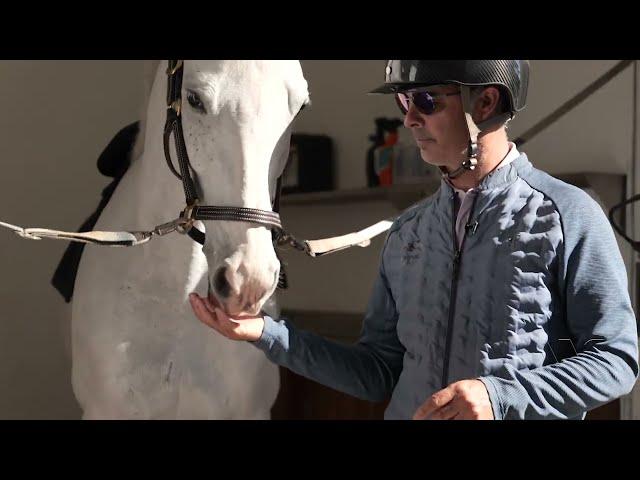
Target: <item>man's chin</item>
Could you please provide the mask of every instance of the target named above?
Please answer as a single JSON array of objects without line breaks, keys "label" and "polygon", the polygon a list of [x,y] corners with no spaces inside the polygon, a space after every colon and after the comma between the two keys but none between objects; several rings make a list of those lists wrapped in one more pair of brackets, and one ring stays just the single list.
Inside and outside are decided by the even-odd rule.
[{"label": "man's chin", "polygon": [[428,152],[422,149],[421,148],[420,152],[422,160],[426,163],[432,166],[439,168],[444,168],[448,170],[455,170],[462,164],[463,160],[462,158],[457,164],[449,162],[445,162],[442,160],[442,156],[439,156],[431,152]]},{"label": "man's chin", "polygon": [[434,155],[426,153],[425,150],[420,149],[420,152],[422,160],[426,163],[432,166],[437,167],[442,167],[446,166],[442,161],[438,161],[438,160]]}]

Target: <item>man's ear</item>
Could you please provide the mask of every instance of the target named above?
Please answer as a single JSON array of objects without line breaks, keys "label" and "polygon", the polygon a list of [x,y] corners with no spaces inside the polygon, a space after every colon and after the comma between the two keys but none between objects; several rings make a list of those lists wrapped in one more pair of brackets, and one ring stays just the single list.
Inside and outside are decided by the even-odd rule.
[{"label": "man's ear", "polygon": [[477,120],[476,124],[488,119],[499,113],[498,108],[501,102],[501,93],[498,88],[490,86],[483,89],[478,95],[474,103],[474,116]]}]

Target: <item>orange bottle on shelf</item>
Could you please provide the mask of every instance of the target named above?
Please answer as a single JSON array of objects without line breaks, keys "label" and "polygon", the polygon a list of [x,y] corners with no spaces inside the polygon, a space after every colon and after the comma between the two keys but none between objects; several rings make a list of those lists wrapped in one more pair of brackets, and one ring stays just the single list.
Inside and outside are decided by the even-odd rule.
[{"label": "orange bottle on shelf", "polygon": [[387,186],[392,185],[393,180],[392,176],[394,155],[394,146],[398,141],[398,134],[397,130],[391,130],[386,135],[384,144],[378,147],[374,152],[375,164],[375,170],[381,186]]}]

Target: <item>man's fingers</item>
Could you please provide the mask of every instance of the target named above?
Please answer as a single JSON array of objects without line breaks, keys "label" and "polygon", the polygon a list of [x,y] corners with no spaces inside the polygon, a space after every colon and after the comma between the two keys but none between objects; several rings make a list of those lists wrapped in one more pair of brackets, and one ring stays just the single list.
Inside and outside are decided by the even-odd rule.
[{"label": "man's fingers", "polygon": [[457,420],[462,419],[459,417],[465,416],[467,409],[467,405],[464,400],[457,391],[454,398],[446,405],[434,411],[431,415],[426,418],[428,420],[451,420],[455,419]]},{"label": "man's fingers", "polygon": [[219,331],[219,328],[217,322],[216,314],[209,310],[204,300],[196,294],[190,294],[189,298],[192,308],[197,318],[203,323]]},{"label": "man's fingers", "polygon": [[213,313],[215,312],[215,308],[216,308],[208,297],[204,296],[206,297],[202,297],[202,299],[205,305],[210,312]]},{"label": "man's fingers", "polygon": [[450,386],[433,394],[428,401],[418,408],[413,417],[414,420],[421,420],[425,419],[434,412],[449,403],[455,397],[455,390]]},{"label": "man's fingers", "polygon": [[239,322],[230,317],[221,309],[217,307],[214,307],[214,313],[217,318],[218,324],[222,328],[223,328],[229,332],[234,332],[237,327],[239,326]]},{"label": "man's fingers", "polygon": [[255,341],[259,339],[264,325],[264,321],[261,317],[249,316],[238,319],[231,317],[218,306],[215,301],[207,298],[200,297],[194,293],[188,296],[194,313],[201,322],[212,328],[225,337],[234,340],[242,340]]},{"label": "man's fingers", "polygon": [[450,402],[450,403],[433,412],[432,414],[426,417],[426,420],[450,420],[460,413],[457,407],[454,402]]},{"label": "man's fingers", "polygon": [[432,396],[415,411],[413,418],[413,420],[423,420],[431,413],[438,408],[434,403],[434,396]]}]

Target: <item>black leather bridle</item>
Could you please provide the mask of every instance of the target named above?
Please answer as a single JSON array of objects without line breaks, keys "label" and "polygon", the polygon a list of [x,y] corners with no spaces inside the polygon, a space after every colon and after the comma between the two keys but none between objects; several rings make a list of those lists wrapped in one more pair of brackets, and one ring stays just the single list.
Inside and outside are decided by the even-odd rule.
[{"label": "black leather bridle", "polygon": [[[175,227],[178,232],[187,234],[195,241],[203,245],[205,241],[205,234],[193,225],[195,220],[242,221],[266,226],[271,229],[274,247],[286,244],[303,251],[309,250],[307,246],[284,231],[280,220],[279,209],[282,177],[278,177],[275,196],[271,211],[243,207],[221,206],[203,206],[198,204],[199,200],[195,184],[190,172],[190,164],[183,133],[181,118],[182,99],[181,94],[183,71],[183,60],[169,60],[167,72],[167,116],[163,135],[165,159],[172,173],[182,181],[186,199],[186,208],[180,212],[180,221]],[[180,173],[174,168],[170,150],[170,137],[173,134]],[[287,288],[287,279],[281,261],[280,276],[277,288]]]}]

